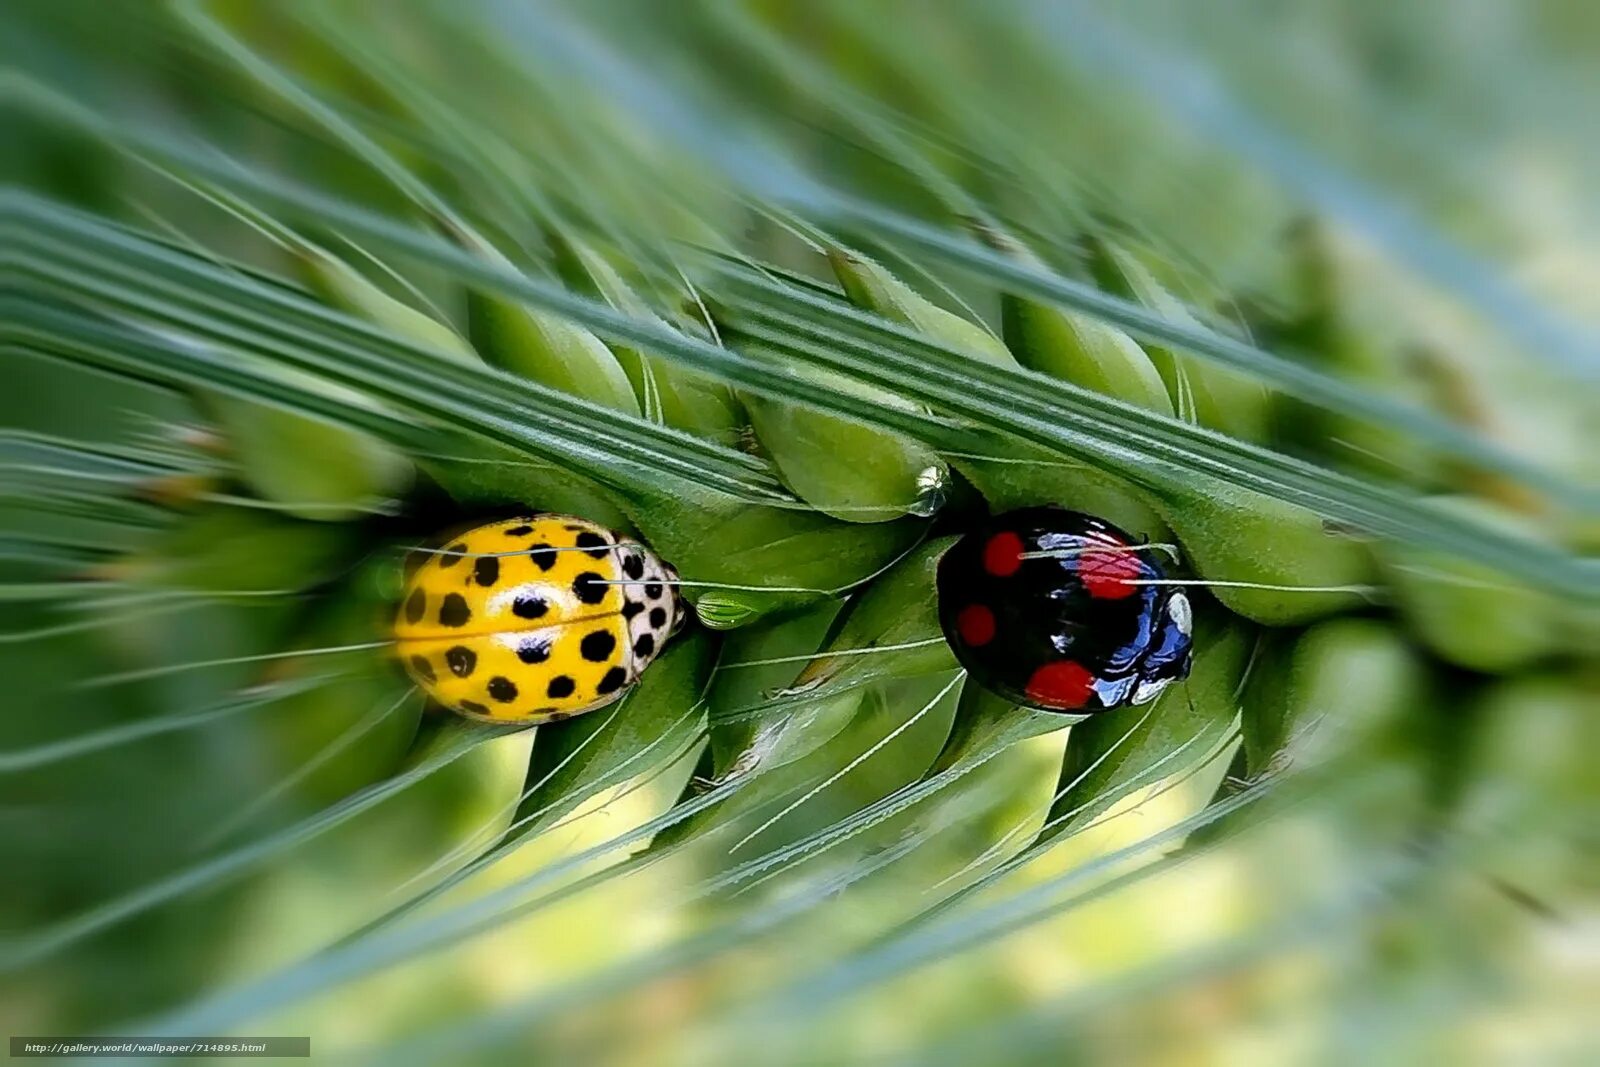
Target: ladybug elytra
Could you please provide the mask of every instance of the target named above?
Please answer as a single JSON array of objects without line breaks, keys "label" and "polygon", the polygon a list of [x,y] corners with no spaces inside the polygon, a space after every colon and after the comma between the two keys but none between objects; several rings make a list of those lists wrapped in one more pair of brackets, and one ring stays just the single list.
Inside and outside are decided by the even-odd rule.
[{"label": "ladybug elytra", "polygon": [[685,617],[675,571],[644,546],[581,518],[548,514],[496,522],[474,528],[433,553],[409,578],[394,626],[398,652],[410,675],[439,703],[465,716],[497,722],[536,723],[560,720],[610,704],[632,687]]},{"label": "ladybug elytra", "polygon": [[1185,593],[1162,584],[1165,575],[1156,554],[1107,521],[1060,507],[1032,507],[997,515],[953,544],[939,563],[937,579],[940,625],[959,662],[978,683],[1008,699],[1039,710],[1084,713],[1149,702],[1172,682],[1187,677],[1192,659],[1191,608]]}]

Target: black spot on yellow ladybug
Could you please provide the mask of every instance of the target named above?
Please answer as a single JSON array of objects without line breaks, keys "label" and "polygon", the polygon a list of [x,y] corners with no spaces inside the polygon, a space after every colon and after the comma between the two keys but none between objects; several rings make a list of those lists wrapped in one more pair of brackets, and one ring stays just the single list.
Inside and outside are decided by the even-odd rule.
[{"label": "black spot on yellow ladybug", "polygon": [[425,592],[420,588],[416,588],[406,600],[405,611],[407,621],[413,623],[420,622],[426,611],[427,598]]},{"label": "black spot on yellow ladybug", "polygon": [[520,618],[529,620],[538,619],[544,616],[549,608],[545,599],[537,595],[525,594],[519,596],[513,601],[512,608],[513,614]]},{"label": "black spot on yellow ladybug", "polygon": [[572,586],[572,592],[580,601],[586,604],[599,604],[604,600],[608,592],[608,587],[603,576],[594,572],[584,572],[575,579]]},{"label": "black spot on yellow ladybug", "polygon": [[587,556],[598,559],[604,559],[608,556],[610,543],[604,536],[588,531],[584,531],[577,534],[574,543],[575,547],[584,549]]},{"label": "black spot on yellow ladybug", "polygon": [[626,682],[626,671],[620,667],[612,667],[605,674],[598,683],[596,687],[597,691],[602,694],[609,694],[617,691]]},{"label": "black spot on yellow ladybug", "polygon": [[453,628],[460,628],[470,621],[472,613],[469,605],[465,598],[459,593],[451,593],[446,595],[439,610],[439,621],[441,625]]},{"label": "black spot on yellow ladybug", "polygon": [[466,678],[472,674],[476,664],[477,656],[470,648],[458,645],[448,649],[445,654],[445,661],[452,674],[459,678]]},{"label": "black spot on yellow ladybug", "polygon": [[580,650],[584,659],[594,662],[604,662],[615,650],[617,641],[613,633],[605,630],[598,630],[585,635],[580,644]]}]

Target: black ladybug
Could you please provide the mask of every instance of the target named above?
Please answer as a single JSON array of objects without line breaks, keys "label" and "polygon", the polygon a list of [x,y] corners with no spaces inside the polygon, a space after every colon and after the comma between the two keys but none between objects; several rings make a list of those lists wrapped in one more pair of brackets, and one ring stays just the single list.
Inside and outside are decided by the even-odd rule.
[{"label": "black ladybug", "polygon": [[1172,682],[1188,676],[1192,658],[1191,609],[1185,593],[1157,583],[1165,574],[1154,552],[1140,547],[1130,535],[1100,518],[1058,507],[1033,507],[1000,514],[952,545],[939,564],[937,583],[941,626],[959,661],[976,681],[1011,701],[1041,710],[1084,713],[1148,702]]}]

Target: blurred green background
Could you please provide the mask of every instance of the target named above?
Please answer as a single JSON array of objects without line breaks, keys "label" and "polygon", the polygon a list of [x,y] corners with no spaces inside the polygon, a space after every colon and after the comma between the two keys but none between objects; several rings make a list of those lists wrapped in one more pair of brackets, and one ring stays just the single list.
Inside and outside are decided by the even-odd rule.
[{"label": "blurred green background", "polygon": [[[1600,1057],[1599,731],[1599,184],[1600,14],[1575,0],[1298,4],[413,0],[404,3],[13,0],[0,13],[0,708],[0,1031],[17,1034],[310,1034],[315,1059],[392,1063],[1590,1064]],[[644,539],[681,571],[699,616],[624,701],[573,721],[521,731],[450,720],[392,663],[388,629],[408,550],[460,527],[536,509],[575,513]],[[930,579],[941,549],[985,512],[1050,501],[1102,515],[1164,547],[1198,607],[1195,673],[1155,703],[1078,719],[1011,707],[967,680],[940,639]]]}]

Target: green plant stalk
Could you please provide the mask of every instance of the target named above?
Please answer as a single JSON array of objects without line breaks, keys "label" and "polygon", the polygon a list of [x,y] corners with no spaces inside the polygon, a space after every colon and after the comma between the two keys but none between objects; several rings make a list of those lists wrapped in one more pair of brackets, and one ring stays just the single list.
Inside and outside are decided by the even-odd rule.
[{"label": "green plant stalk", "polygon": [[[1260,382],[1244,374],[1187,355],[1163,345],[1147,344],[1145,348],[1167,386],[1174,407],[1181,416],[1192,410],[1195,421],[1239,439],[1258,443],[1270,440],[1272,429],[1272,394]],[[1187,328],[1202,328],[1185,304],[1166,290],[1143,264],[1129,252],[1103,240],[1095,240],[1093,266],[1100,285],[1108,291],[1138,301],[1171,322]]]},{"label": "green plant stalk", "polygon": [[[1134,534],[1150,540],[1160,540],[1166,530],[1161,518],[1134,487],[1111,473],[1065,459],[1060,454],[1012,440],[994,438],[993,459],[980,458],[975,454],[952,457],[953,464],[974,484],[996,511],[1043,504],[1057,504],[1103,517]],[[859,305],[927,335],[933,341],[959,350],[979,360],[1004,366],[1019,365],[1012,352],[985,330],[929,302],[869,259],[835,249],[828,257],[847,294]]]},{"label": "green plant stalk", "polygon": [[[746,423],[739,404],[726,384],[701,376],[632,345],[614,342],[610,346],[629,379],[646,416],[696,435],[726,444]],[[613,308],[635,318],[662,321],[605,257],[567,232],[553,228],[546,232],[558,272],[569,288],[603,300]]]},{"label": "green plant stalk", "polygon": [[[801,405],[746,393],[741,396],[757,437],[788,486],[802,499],[821,512],[847,522],[885,522],[908,514],[928,516],[943,504],[948,478],[947,468],[932,449],[913,439]],[[902,407],[907,403],[892,394],[835,375],[796,368],[790,372],[811,380],[816,387]],[[763,351],[766,358],[782,358],[752,341],[740,341],[743,348]]]},{"label": "green plant stalk", "polygon": [[[1192,481],[1184,490],[1168,490],[1157,504],[1199,577],[1210,583],[1209,591],[1232,611],[1266,625],[1297,625],[1361,606],[1377,576],[1371,550],[1364,541],[1331,528],[1312,511],[1276,499],[1209,479]],[[1273,588],[1249,588],[1251,584]]]},{"label": "green plant stalk", "polygon": [[917,541],[924,525],[911,518],[889,523],[843,523],[816,512],[747,504],[688,486],[663,486],[634,493],[627,502],[629,516],[645,540],[684,577],[683,594],[694,604],[703,623],[718,630],[744,625],[770,613],[793,609],[840,593],[870,577]]},{"label": "green plant stalk", "polygon": [[[1561,599],[1522,584],[1501,571],[1442,553],[1409,546],[1386,544],[1381,548],[1386,574],[1392,582],[1401,613],[1414,634],[1437,655],[1451,663],[1474,670],[1503,673],[1521,670],[1561,650],[1566,631],[1574,621]],[[1481,499],[1469,497],[1445,497],[1434,500],[1441,509],[1482,522],[1538,543],[1540,531],[1527,519]]]}]

